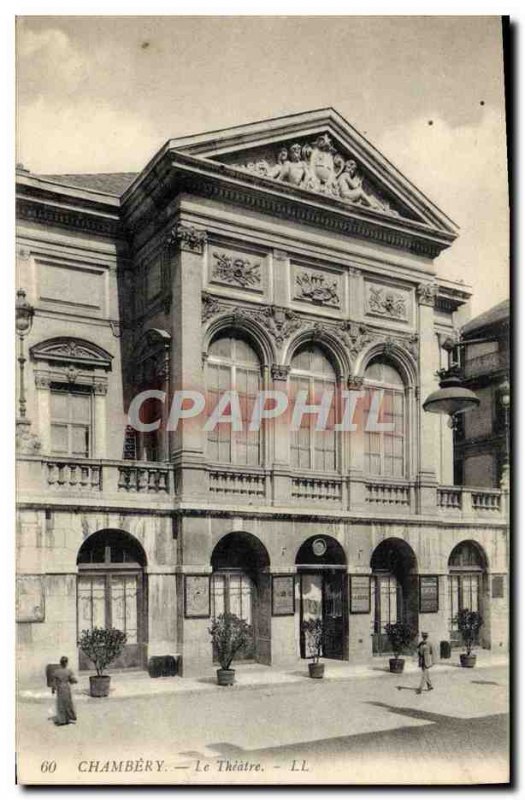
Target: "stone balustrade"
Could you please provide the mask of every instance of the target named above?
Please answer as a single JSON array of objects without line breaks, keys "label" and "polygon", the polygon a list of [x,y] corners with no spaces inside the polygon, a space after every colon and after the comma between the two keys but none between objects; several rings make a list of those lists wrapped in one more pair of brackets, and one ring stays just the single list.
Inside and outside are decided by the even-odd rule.
[{"label": "stone balustrade", "polygon": [[46,475],[48,487],[54,490],[60,490],[64,488],[80,490],[78,491],[102,491],[102,468],[100,463],[92,463],[85,460],[57,459],[45,461]]},{"label": "stone balustrade", "polygon": [[410,484],[404,483],[396,483],[377,481],[370,481],[365,484],[366,489],[365,500],[366,504],[373,504],[379,506],[399,506],[409,508],[411,504],[411,488]]},{"label": "stone balustrade", "polygon": [[247,469],[208,469],[209,490],[211,494],[234,495],[236,496],[266,498],[266,473]]},{"label": "stone balustrade", "polygon": [[[184,478],[186,471],[168,463],[144,462],[34,455],[23,455],[18,461],[18,499],[42,496],[72,498],[98,497],[97,502],[107,499],[113,503],[139,502],[145,497],[169,508],[178,500],[217,503],[229,500],[259,505],[311,509],[318,505],[344,512],[388,514],[405,517],[418,513],[420,489],[416,483],[407,481],[372,480],[365,478],[350,479],[335,475],[280,473],[280,493],[277,498],[274,482],[278,479],[271,471],[263,468],[204,465],[200,468],[203,479],[196,482],[197,494],[184,496]],[[507,495],[496,489],[454,486],[438,486],[435,490],[435,503],[425,506],[423,514],[452,518],[504,519],[508,508]]]},{"label": "stone balustrade", "polygon": [[341,503],[342,499],[342,478],[304,477],[292,477],[291,488],[291,494],[293,498],[309,501],[327,501],[335,503]]}]

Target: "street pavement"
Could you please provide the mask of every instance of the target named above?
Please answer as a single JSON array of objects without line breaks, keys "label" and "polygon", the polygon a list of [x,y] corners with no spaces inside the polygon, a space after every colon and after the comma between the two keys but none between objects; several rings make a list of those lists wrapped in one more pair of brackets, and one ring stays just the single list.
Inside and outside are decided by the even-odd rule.
[{"label": "street pavement", "polygon": [[78,723],[58,728],[53,723],[54,708],[51,694],[48,702],[20,702],[18,708],[18,780],[27,783],[59,783],[278,784],[295,783],[396,784],[505,783],[508,779],[508,699],[506,666],[493,666],[471,670],[458,668],[434,672],[435,691],[416,694],[418,672],[396,675],[380,672],[357,678],[331,677],[319,681],[307,679],[260,686],[224,688],[201,692],[182,692],[115,699],[91,699],[77,703]]}]

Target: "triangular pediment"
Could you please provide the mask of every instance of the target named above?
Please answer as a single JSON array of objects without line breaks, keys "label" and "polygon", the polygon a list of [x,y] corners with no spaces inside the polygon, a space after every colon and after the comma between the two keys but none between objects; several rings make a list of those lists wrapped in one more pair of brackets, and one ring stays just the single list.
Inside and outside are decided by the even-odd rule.
[{"label": "triangular pediment", "polygon": [[298,189],[328,199],[386,218],[411,220],[453,235],[457,234],[457,226],[335,110],[329,108],[255,123],[169,141],[171,150],[229,166],[256,177],[277,187]]}]

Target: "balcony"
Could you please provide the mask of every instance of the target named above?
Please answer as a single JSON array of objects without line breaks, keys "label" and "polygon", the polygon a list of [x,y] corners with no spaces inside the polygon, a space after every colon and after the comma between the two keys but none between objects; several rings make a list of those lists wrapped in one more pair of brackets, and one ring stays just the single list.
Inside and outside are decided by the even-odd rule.
[{"label": "balcony", "polygon": [[30,500],[34,502],[39,501],[44,504],[72,500],[93,505],[109,502],[129,505],[129,500],[141,503],[146,497],[148,504],[157,505],[161,503],[172,507],[174,494],[174,471],[172,465],[147,462],[117,461],[102,459],[91,459],[72,457],[46,456],[24,456],[18,459],[17,489],[19,501]]},{"label": "balcony", "polygon": [[309,473],[298,474],[287,470],[277,473],[265,468],[206,465],[193,466],[191,472],[198,478],[187,483],[183,478],[190,472],[167,463],[125,461],[49,456],[25,455],[18,460],[18,501],[41,505],[78,503],[83,505],[125,507],[173,509],[180,499],[189,504],[254,506],[294,509],[315,513],[315,509],[367,516],[406,518],[415,514],[453,520],[465,519],[496,520],[504,521],[506,513],[506,497],[500,490],[457,486],[419,487],[417,483],[406,480],[380,479]]},{"label": "balcony", "polygon": [[497,518],[502,516],[504,511],[502,491],[495,489],[488,489],[454,486],[452,487],[438,487],[437,492],[437,506],[440,513],[464,516],[482,516],[488,518]]}]

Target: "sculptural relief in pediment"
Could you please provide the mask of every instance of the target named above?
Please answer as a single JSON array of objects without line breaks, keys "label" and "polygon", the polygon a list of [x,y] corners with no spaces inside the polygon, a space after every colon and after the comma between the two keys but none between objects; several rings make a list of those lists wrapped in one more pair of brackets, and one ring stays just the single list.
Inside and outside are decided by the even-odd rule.
[{"label": "sculptural relief in pediment", "polygon": [[325,132],[312,141],[297,141],[276,146],[274,150],[266,149],[251,160],[235,163],[237,167],[265,178],[339,199],[351,204],[393,216],[399,217],[400,213],[369,180],[356,160],[345,156],[334,146],[332,138]]}]

